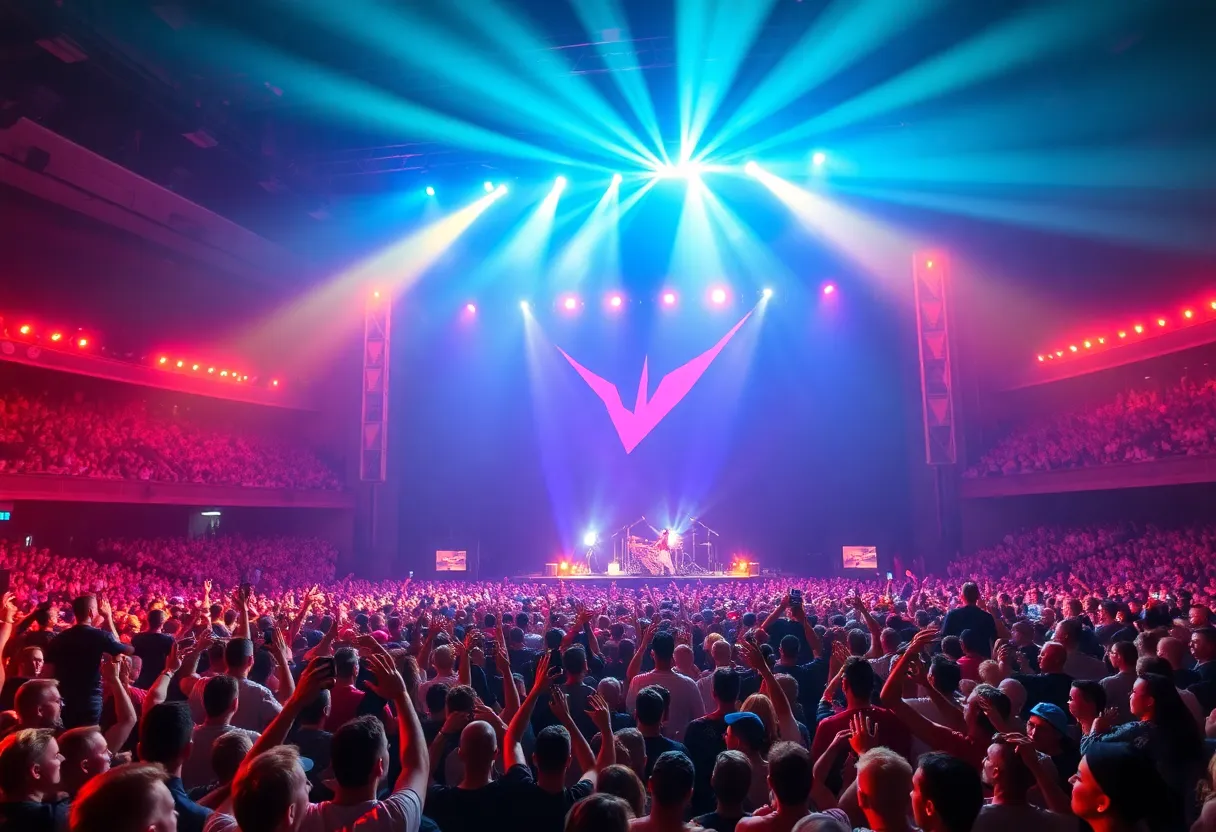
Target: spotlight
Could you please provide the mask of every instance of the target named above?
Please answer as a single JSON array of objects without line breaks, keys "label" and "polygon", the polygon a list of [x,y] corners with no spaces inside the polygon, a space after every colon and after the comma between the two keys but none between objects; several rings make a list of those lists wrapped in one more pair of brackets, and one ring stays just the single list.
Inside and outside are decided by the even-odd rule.
[{"label": "spotlight", "polygon": [[1142,334],[1144,330],[1144,326],[1138,324],[1133,327],[1134,331],[1138,334]]},{"label": "spotlight", "polygon": [[276,379],[272,379],[271,384],[272,386],[276,387],[279,385],[279,381]]},{"label": "spotlight", "polygon": [[214,374],[215,372],[215,368],[210,366],[207,370],[208,375],[209,374]]},{"label": "spotlight", "polygon": [[828,283],[823,286],[822,292],[826,296],[833,295],[836,291],[836,286],[832,283]]},{"label": "spotlight", "polygon": [[816,167],[822,167],[827,159],[826,153],[822,151],[815,151],[812,155],[811,162]]},{"label": "spotlight", "polygon": [[563,573],[569,572],[570,568],[569,562],[563,559],[559,564],[559,571]]},{"label": "spotlight", "polygon": [[566,187],[567,181],[566,177],[560,175],[556,178],[554,188],[560,191]]},{"label": "spotlight", "polygon": [[1086,349],[1090,349],[1092,346],[1092,342],[1089,340],[1084,340],[1083,345]]},{"label": "spotlight", "polygon": [[223,377],[227,377],[228,375],[228,371],[226,370],[221,370],[220,374],[222,378]]},{"label": "spotlight", "polygon": [[180,360],[179,359],[176,363],[176,367],[181,369],[184,365],[184,361]]},{"label": "spotlight", "polygon": [[494,184],[490,181],[485,181],[483,185],[485,192],[489,193],[494,191]]},{"label": "spotlight", "polygon": [[760,170],[760,166],[754,161],[748,161],[744,166],[744,172],[750,176],[756,176]]},{"label": "spotlight", "polygon": [[676,302],[677,298],[675,292],[669,291],[662,294],[662,302],[668,306],[673,306]]},{"label": "spotlight", "polygon": [[594,531],[587,531],[583,537],[583,544],[587,547],[594,547],[598,542],[598,534]]},{"label": "spotlight", "polygon": [[1055,354],[1058,357],[1062,357],[1064,353],[1063,352],[1062,350],[1057,350]]},{"label": "spotlight", "polygon": [[1044,355],[1039,354],[1037,358],[1039,362],[1043,362],[1046,360]]},{"label": "spotlight", "polygon": [[192,364],[192,371],[197,371],[200,369],[200,365],[196,364]]},{"label": "spotlight", "polygon": [[618,294],[614,294],[609,297],[608,303],[611,308],[618,309],[622,306],[623,302],[622,296]]},{"label": "spotlight", "polygon": [[433,186],[427,186],[425,190],[426,195],[433,197],[435,194],[435,190]]},{"label": "spotlight", "polygon": [[79,348],[83,348],[87,347],[89,342],[87,338],[81,337],[83,338],[79,338],[77,343]]},{"label": "spotlight", "polygon": [[56,342],[60,341],[63,338],[62,333],[56,332],[50,336],[51,341]]},{"label": "spotlight", "polygon": [[773,296],[773,290],[770,288],[765,288],[762,293],[762,297],[767,300]]},{"label": "spotlight", "polygon": [[25,324],[19,327],[19,331],[21,335],[29,335],[32,329],[31,325]]},{"label": "spotlight", "polygon": [[379,290],[375,290],[373,293],[373,297],[376,299],[380,299],[380,294]]},{"label": "spotlight", "polygon": [[1118,333],[1118,337],[1122,339],[1126,338],[1127,334],[1126,331],[1119,331]]},{"label": "spotlight", "polygon": [[508,189],[506,185],[502,184],[497,187],[494,192],[496,196],[502,197],[508,193]]},{"label": "spotlight", "polygon": [[579,306],[577,296],[570,295],[570,296],[565,297],[562,303],[563,307],[568,311],[574,311]]},{"label": "spotlight", "polygon": [[477,310],[476,305],[470,302],[466,304],[465,311],[470,315],[475,315]]},{"label": "spotlight", "polygon": [[1163,318],[1159,318],[1157,321],[1158,326],[1161,327],[1165,327],[1166,325],[1166,320]]},{"label": "spotlight", "polygon": [[1076,345],[1069,345],[1069,350],[1074,353],[1078,351],[1078,349]]},{"label": "spotlight", "polygon": [[727,299],[727,294],[725,290],[721,288],[717,288],[711,291],[711,300],[714,304],[721,305],[725,303]]},{"label": "spotlight", "polygon": [[932,269],[935,263],[931,260],[927,260],[926,263],[926,268],[928,269]]},{"label": "spotlight", "polygon": [[[623,176],[619,173],[615,173],[612,178],[612,186],[619,186],[623,180]],[[1216,303],[1214,303],[1214,308],[1216,308]]]},{"label": "spotlight", "polygon": [[163,356],[158,359],[158,364],[162,365],[166,364],[168,359],[164,356]]},{"label": "spotlight", "polygon": [[521,310],[525,313],[529,312],[530,308],[529,302],[526,300],[521,300],[519,305]]},{"label": "spotlight", "polygon": [[1194,316],[1192,310],[1184,310],[1184,314],[1185,318],[1190,319]]}]

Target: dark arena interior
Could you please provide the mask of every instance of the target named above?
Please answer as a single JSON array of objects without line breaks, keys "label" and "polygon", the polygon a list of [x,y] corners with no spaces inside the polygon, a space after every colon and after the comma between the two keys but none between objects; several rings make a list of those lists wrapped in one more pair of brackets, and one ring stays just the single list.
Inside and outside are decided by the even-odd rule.
[{"label": "dark arena interior", "polygon": [[1197,0],[0,0],[0,832],[777,832],[1216,831],[1216,3]]}]

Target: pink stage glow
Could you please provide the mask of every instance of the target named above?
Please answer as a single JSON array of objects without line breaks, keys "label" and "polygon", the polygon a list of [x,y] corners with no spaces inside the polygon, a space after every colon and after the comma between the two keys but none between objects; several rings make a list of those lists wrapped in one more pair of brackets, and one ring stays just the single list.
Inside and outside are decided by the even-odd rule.
[{"label": "pink stage glow", "polygon": [[711,299],[714,304],[720,305],[725,303],[727,299],[727,294],[724,288],[715,288],[711,294]]},{"label": "pink stage glow", "polygon": [[558,348],[561,353],[603,403],[627,454],[632,452],[641,442],[684,398],[735,334],[751,316],[750,311],[737,323],[711,348],[664,376],[652,397],[648,398],[648,359],[644,359],[635,407],[631,412],[623,404],[617,387],[584,367],[562,349]]},{"label": "pink stage glow", "polygon": [[676,301],[676,297],[675,293],[670,291],[663,294],[662,299],[663,303],[669,306],[674,305]]},{"label": "pink stage glow", "polygon": [[621,295],[612,295],[609,300],[609,305],[613,308],[620,308],[623,302]]},{"label": "pink stage glow", "polygon": [[832,283],[824,284],[823,291],[822,289],[824,295],[830,295],[834,294],[836,290],[836,286]]},{"label": "pink stage glow", "polygon": [[576,309],[578,304],[577,298],[573,296],[569,296],[564,299],[563,304],[564,308],[568,311],[572,311]]}]

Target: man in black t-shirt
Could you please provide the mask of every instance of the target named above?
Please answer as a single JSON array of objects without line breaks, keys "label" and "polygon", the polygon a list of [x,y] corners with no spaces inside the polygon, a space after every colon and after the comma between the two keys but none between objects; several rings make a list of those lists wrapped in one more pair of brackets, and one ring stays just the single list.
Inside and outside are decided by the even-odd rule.
[{"label": "man in black t-shirt", "polygon": [[978,585],[973,582],[968,582],[963,585],[961,592],[963,605],[952,610],[946,615],[941,632],[942,636],[960,636],[966,630],[971,630],[976,637],[983,640],[987,646],[983,651],[984,658],[990,656],[991,647],[999,635],[992,615],[978,606],[980,591]]},{"label": "man in black t-shirt", "polygon": [[740,675],[732,668],[718,668],[713,675],[713,693],[716,709],[711,713],[692,721],[685,733],[684,740],[688,754],[694,765],[696,777],[692,801],[692,811],[696,814],[711,812],[715,804],[715,794],[711,779],[719,754],[727,750],[725,735],[727,728],[725,716],[736,711],[739,694]]},{"label": "man in black t-shirt", "polygon": [[[113,631],[109,602],[103,601],[100,606],[95,595],[77,597],[72,606],[77,624],[57,635],[50,643],[46,652],[46,659],[50,668],[44,675],[59,680],[59,688],[64,700],[63,719],[66,728],[98,724],[102,708],[102,685],[100,665],[102,655],[132,654],[133,647],[120,643]],[[93,626],[93,622],[99,620],[105,624],[106,630]]]},{"label": "man in black t-shirt", "polygon": [[174,638],[161,631],[164,623],[164,610],[154,609],[148,613],[148,631],[134,635],[131,639],[131,645],[135,655],[140,658],[142,663],[140,673],[133,686],[145,690],[151,687],[165,665],[165,661],[174,643]]}]

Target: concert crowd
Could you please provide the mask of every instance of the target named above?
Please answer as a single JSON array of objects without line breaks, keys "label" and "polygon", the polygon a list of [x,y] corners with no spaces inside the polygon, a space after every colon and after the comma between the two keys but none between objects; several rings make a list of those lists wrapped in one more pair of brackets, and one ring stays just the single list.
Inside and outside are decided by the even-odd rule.
[{"label": "concert crowd", "polygon": [[335,472],[306,447],[256,433],[199,426],[180,413],[154,411],[142,400],[75,395],[33,395],[20,391],[11,391],[0,397],[0,474],[47,474],[89,478],[260,487],[337,490],[342,486]]},{"label": "concert crowd", "polygon": [[[1009,536],[999,547],[954,561],[943,577],[902,574],[897,581],[830,579],[659,582],[638,588],[606,584],[333,580],[333,553],[307,540],[110,541],[101,548],[108,564],[3,544],[0,566],[12,571],[1,605],[0,830],[470,830],[491,827],[542,832],[695,829],[755,831],[1083,829],[1216,829],[1209,735],[1216,737],[1216,572],[1213,528],[1170,530],[1126,526],[1066,530],[1042,528]],[[261,573],[255,586],[240,582],[255,557]]]},{"label": "concert crowd", "polygon": [[1086,409],[1056,412],[1014,427],[981,456],[979,463],[965,472],[968,477],[991,477],[1154,460],[1174,456],[1216,454],[1216,380],[1184,380],[1160,389],[1129,389],[1102,405]]}]

